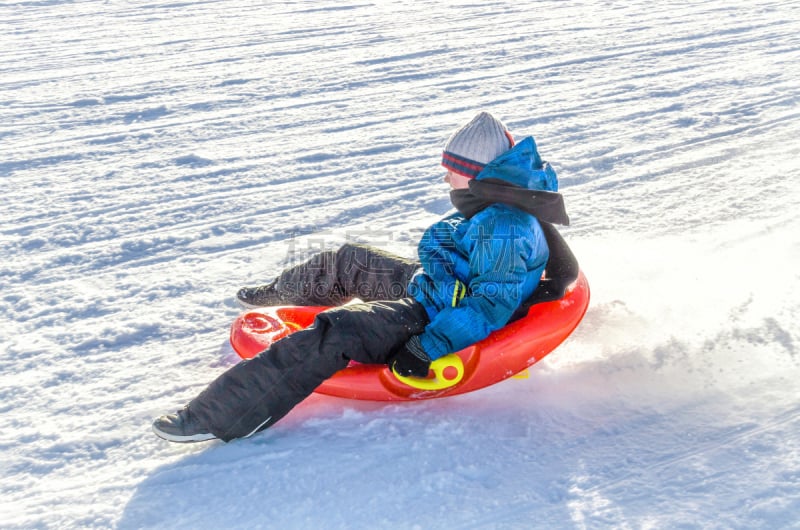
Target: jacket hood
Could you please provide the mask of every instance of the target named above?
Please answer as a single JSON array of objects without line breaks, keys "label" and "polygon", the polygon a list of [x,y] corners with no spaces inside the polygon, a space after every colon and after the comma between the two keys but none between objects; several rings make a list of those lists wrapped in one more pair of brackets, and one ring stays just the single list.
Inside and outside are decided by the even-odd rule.
[{"label": "jacket hood", "polygon": [[542,160],[539,154],[533,137],[529,136],[519,142],[512,148],[488,163],[480,173],[476,176],[475,180],[480,181],[490,179],[496,179],[504,181],[515,186],[530,190],[556,192],[558,191],[558,182],[555,170],[546,162]]},{"label": "jacket hood", "polygon": [[450,192],[451,202],[468,219],[492,204],[503,204],[520,209],[546,222],[563,225],[569,225],[569,218],[566,212],[562,195],[557,193],[558,185],[556,172],[548,163],[541,160],[532,137],[526,137],[512,148],[489,163],[474,179],[470,180],[468,189],[457,189]]}]

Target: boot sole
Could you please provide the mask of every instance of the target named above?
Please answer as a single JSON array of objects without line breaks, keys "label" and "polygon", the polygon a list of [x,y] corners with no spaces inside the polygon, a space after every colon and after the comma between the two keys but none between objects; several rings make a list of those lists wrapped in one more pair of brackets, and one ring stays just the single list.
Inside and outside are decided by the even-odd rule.
[{"label": "boot sole", "polygon": [[236,297],[236,301],[242,308],[247,309],[254,309],[268,307],[272,307],[269,305],[260,305],[247,302],[244,301]]},{"label": "boot sole", "polygon": [[200,433],[192,435],[176,435],[165,432],[159,429],[154,424],[152,427],[153,432],[159,437],[170,442],[183,443],[190,443],[206,441],[217,439],[217,437],[211,433]]}]

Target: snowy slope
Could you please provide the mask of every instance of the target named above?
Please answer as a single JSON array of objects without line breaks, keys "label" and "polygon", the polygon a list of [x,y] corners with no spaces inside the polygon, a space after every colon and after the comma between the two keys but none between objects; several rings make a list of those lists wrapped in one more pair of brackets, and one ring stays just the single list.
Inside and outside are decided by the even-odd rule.
[{"label": "snowy slope", "polygon": [[[0,527],[24,528],[800,528],[800,219],[800,142],[800,5],[787,0],[658,2],[419,2],[30,0],[0,5]],[[564,231],[592,284],[592,305],[577,333],[522,380],[512,380],[472,394],[440,400],[391,405],[313,396],[270,430],[244,442],[168,445],[149,432],[151,418],[179,407],[236,360],[227,342],[227,327],[239,311],[232,298],[239,286],[265,281],[283,265],[351,238],[411,256],[421,230],[450,208],[437,159],[446,136],[481,108],[501,115],[517,135],[532,134],[558,172],[573,225]]]}]

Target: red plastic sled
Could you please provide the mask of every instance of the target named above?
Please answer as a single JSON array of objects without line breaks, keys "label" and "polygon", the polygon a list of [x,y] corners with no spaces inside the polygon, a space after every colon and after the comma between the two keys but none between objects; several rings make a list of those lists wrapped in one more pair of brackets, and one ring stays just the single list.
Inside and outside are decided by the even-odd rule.
[{"label": "red plastic sled", "polygon": [[[590,296],[588,282],[581,271],[574,283],[568,287],[564,296],[557,300],[533,305],[526,316],[491,334],[486,339],[455,353],[433,361],[428,379],[399,377],[383,365],[370,365],[354,363],[337,373],[317,388],[316,392],[329,395],[354,399],[382,401],[398,401],[444,397],[473,391],[496,383],[521,372],[543,358],[565,340],[577,326],[586,312]],[[239,316],[232,325],[230,339],[233,348],[243,359],[251,358],[267,348],[273,342],[297,330],[310,326],[317,314],[327,308],[312,306],[301,307],[288,306],[250,310]]]}]

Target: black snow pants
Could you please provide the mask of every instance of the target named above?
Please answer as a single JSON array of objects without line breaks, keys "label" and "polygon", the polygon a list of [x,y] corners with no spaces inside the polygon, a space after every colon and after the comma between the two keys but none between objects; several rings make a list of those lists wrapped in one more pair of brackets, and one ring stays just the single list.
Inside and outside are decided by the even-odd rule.
[{"label": "black snow pants", "polygon": [[356,297],[363,301],[395,300],[405,297],[408,284],[412,276],[421,266],[418,261],[403,258],[372,247],[348,243],[336,250],[321,252],[302,264],[287,269],[278,276],[271,286],[278,298],[292,305],[312,305],[335,306],[341,305]]},{"label": "black snow pants", "polygon": [[[222,374],[188,405],[190,412],[217,437],[225,441],[249,436],[272,425],[313,392],[315,388],[353,360],[363,363],[386,364],[411,336],[422,333],[429,320],[423,306],[406,295],[407,282],[419,264],[377,250],[355,245],[346,245],[338,251],[317,256],[305,264],[285,271],[280,278],[293,285],[325,285],[330,291],[327,299],[323,288],[311,292],[314,304],[339,302],[356,297],[373,301],[333,308],[319,314],[312,325],[276,342],[252,359],[243,361]],[[374,300],[379,292],[386,300]]]}]

